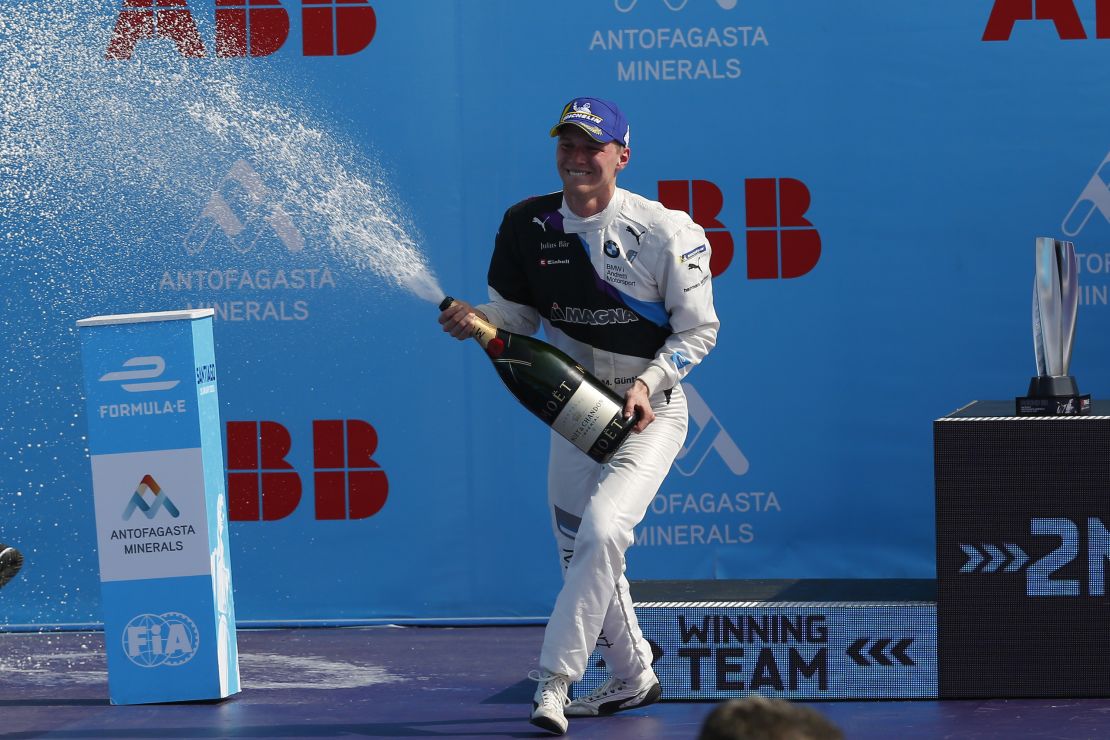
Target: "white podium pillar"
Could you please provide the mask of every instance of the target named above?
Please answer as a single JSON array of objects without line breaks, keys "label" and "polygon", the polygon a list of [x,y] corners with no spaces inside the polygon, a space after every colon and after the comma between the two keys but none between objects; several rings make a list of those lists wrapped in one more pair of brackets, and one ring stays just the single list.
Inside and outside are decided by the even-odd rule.
[{"label": "white podium pillar", "polygon": [[87,414],[110,696],[113,705],[226,698],[240,689],[228,541],[228,524],[211,309],[93,317],[78,321],[83,359]]}]

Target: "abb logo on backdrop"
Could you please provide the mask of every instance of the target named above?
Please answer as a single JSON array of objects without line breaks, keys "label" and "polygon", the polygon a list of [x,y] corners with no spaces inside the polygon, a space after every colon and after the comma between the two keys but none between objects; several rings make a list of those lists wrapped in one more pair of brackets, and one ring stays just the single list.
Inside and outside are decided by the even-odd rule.
[{"label": "abb logo on backdrop", "polygon": [[[130,59],[140,41],[159,38],[172,40],[181,55],[187,57],[205,57],[206,49],[186,0],[124,0],[106,54],[107,59]],[[292,0],[209,0],[215,3],[215,52],[217,57],[258,57],[272,54],[283,46],[290,32],[290,14],[284,4]],[[302,27],[302,51],[305,56],[329,56],[354,54],[366,48],[374,37],[377,25],[376,13],[366,0],[300,0],[300,16]]]},{"label": "abb logo on backdrop", "polygon": [[[818,263],[821,253],[821,240],[819,232],[805,216],[811,203],[810,191],[802,181],[791,178],[756,178],[745,180],[747,271],[748,279],[789,279],[808,274]],[[732,234],[718,218],[723,207],[725,197],[717,185],[707,180],[667,180],[658,182],[658,200],[668,208],[685,211],[705,230],[713,250],[710,266],[711,273],[717,277],[728,268],[734,256],[735,246]]]},{"label": "abb logo on backdrop", "polygon": [[[982,40],[987,41],[1009,40],[1017,21],[1029,20],[1052,21],[1061,40],[1085,39],[1089,38],[1081,21],[1073,0],[999,0],[995,0]],[[1095,24],[1096,38],[1103,39],[1110,38],[1110,0],[1095,0],[1096,19]]]},{"label": "abb logo on backdrop", "polygon": [[[353,420],[313,420],[313,449],[315,516],[317,520],[365,519],[381,511],[388,494],[388,480],[385,472],[371,457],[377,448],[378,438],[375,430],[367,421]],[[285,459],[292,447],[292,437],[284,425],[271,421],[234,421],[227,424],[229,518],[234,521],[270,521],[285,518],[295,511],[302,497],[302,478]]]}]

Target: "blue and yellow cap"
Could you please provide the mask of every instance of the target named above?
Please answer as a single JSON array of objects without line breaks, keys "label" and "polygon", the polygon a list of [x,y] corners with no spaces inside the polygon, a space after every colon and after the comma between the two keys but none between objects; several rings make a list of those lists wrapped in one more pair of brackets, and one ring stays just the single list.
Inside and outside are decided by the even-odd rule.
[{"label": "blue and yellow cap", "polygon": [[614,141],[624,146],[629,146],[629,125],[625,116],[615,103],[593,97],[583,97],[570,100],[563,109],[558,122],[549,132],[552,137],[556,137],[561,126],[568,124],[576,125],[596,141],[603,143]]}]

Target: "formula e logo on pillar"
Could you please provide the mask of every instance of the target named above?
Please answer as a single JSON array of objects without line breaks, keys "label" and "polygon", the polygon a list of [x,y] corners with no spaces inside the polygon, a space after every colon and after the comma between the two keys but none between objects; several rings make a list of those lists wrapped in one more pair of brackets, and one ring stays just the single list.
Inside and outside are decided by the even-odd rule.
[{"label": "formula e logo on pillar", "polygon": [[[126,368],[142,368],[110,372],[103,375],[99,378],[99,382],[108,382],[146,380],[160,377],[165,369],[165,360],[160,356],[141,356],[128,359],[122,365]],[[179,384],[180,380],[168,380],[164,381],[136,383],[132,382],[121,382],[121,388],[128,392],[146,392],[168,390],[173,388]]]},{"label": "formula e logo on pillar", "polygon": [[746,474],[749,468],[749,461],[736,444],[708,405],[691,383],[685,381],[682,386],[687,398],[689,416],[692,423],[698,427],[696,431],[679,452],[674,464],[679,473],[687,477],[692,476],[699,471],[711,452],[715,452],[733,474],[738,476]]},{"label": "formula e logo on pillar", "polygon": [[[370,456],[377,450],[378,436],[373,426],[362,420],[314,420],[313,425],[313,444],[315,516],[317,520],[365,519],[377,514],[384,506],[388,493],[388,479],[385,472]],[[293,447],[292,437],[284,425],[269,421],[234,421],[227,423],[229,518],[234,521],[271,521],[285,518],[297,509],[302,497],[302,478],[286,459]]]},{"label": "formula e logo on pillar", "polygon": [[[201,58],[207,56],[207,47],[202,39],[187,0],[123,0],[105,56],[109,59],[130,60],[140,42],[163,39],[171,41],[179,54],[185,57]],[[267,56],[277,51],[285,44],[290,32],[290,9],[297,0],[204,0],[215,5],[215,56],[226,58]],[[366,0],[299,0],[303,56],[330,56],[355,54],[367,48],[376,33],[377,21],[375,12]]]},{"label": "formula e logo on pillar", "polygon": [[[1057,36],[1062,40],[1088,39],[1086,30],[1081,21],[1073,0],[1007,0],[995,0],[982,37],[983,41],[1009,41],[1018,21],[1051,21],[1054,25]],[[1101,39],[1110,38],[1110,0],[1095,0],[1095,37]]]},{"label": "formula e logo on pillar", "polygon": [[159,615],[143,613],[130,620],[123,630],[122,641],[124,653],[132,663],[144,668],[151,668],[163,665],[170,666],[180,666],[190,661],[199,649],[200,637],[196,624],[187,616],[179,612],[169,612]]},{"label": "formula e logo on pillar", "polygon": [[[817,265],[821,255],[821,239],[818,231],[806,217],[811,203],[810,191],[803,181],[792,178],[755,178],[745,180],[747,259],[747,275],[749,279],[792,279],[808,274]],[[658,200],[668,208],[685,211],[705,230],[713,250],[710,266],[711,275],[719,276],[731,265],[735,249],[734,239],[727,225],[718,218],[724,208],[724,195],[715,183],[705,180],[666,180],[658,182]]]}]

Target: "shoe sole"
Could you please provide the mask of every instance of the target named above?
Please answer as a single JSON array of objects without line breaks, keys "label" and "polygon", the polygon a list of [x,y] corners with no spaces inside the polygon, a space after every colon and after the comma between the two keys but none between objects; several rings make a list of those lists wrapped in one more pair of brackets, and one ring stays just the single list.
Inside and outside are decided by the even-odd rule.
[{"label": "shoe sole", "polygon": [[544,716],[533,716],[530,720],[531,724],[553,734],[562,735],[566,733],[567,725],[560,726],[554,719]]},{"label": "shoe sole", "polygon": [[[622,699],[618,699],[598,705],[596,713],[582,714],[575,712],[573,707],[567,706],[567,716],[608,716],[621,711],[636,709],[658,702],[661,697],[661,686],[657,681],[647,690],[641,699],[634,697]],[[634,700],[635,704],[628,704]]]}]

